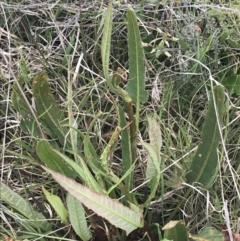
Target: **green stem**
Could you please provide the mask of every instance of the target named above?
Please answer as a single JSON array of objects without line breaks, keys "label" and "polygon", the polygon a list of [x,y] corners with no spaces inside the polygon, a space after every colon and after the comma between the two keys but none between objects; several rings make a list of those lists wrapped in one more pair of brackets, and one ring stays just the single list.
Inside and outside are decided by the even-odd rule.
[{"label": "green stem", "polygon": [[126,112],[127,112],[129,118],[130,128],[131,147],[132,157],[132,162],[134,162],[136,160],[137,156],[136,143],[137,145],[137,130],[135,118],[133,109],[132,100],[127,91],[126,91],[120,87],[119,88],[119,83],[121,82],[123,74],[124,75],[125,75],[124,71],[122,71],[121,69],[119,70],[113,74],[112,80],[112,84],[115,92],[124,100],[126,108]]},{"label": "green stem", "polygon": [[131,145],[132,161],[134,162],[136,160],[137,156],[136,150],[137,138],[136,127],[134,115],[133,110],[132,102],[128,102],[130,103],[126,103],[126,109],[129,119],[130,124],[131,122],[130,127],[130,133]]}]

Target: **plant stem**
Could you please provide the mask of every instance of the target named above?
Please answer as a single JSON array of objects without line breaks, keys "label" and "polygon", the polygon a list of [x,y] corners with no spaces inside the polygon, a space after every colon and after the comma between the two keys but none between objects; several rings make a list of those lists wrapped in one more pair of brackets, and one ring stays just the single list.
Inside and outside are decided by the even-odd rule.
[{"label": "plant stem", "polygon": [[136,148],[137,138],[136,127],[134,115],[133,110],[132,102],[126,102],[126,111],[128,115],[129,119],[130,127],[130,133],[131,145],[132,161],[133,162],[135,161],[137,157]]}]

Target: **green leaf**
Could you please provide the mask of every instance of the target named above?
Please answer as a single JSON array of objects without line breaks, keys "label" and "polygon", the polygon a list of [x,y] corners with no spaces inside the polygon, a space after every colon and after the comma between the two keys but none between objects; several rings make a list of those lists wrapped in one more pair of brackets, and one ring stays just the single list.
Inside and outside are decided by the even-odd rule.
[{"label": "green leaf", "polygon": [[[146,173],[146,180],[151,179],[149,183],[148,182],[148,186],[151,190],[151,199],[155,197],[155,193],[160,182],[160,178],[161,178],[160,172],[161,160],[160,151],[162,144],[161,131],[158,123],[157,123],[156,119],[152,117],[148,117],[149,134],[150,144],[148,144],[152,147],[152,151],[156,154],[156,157],[150,154],[149,150],[148,153],[148,157]],[[156,159],[154,162],[154,158]]]},{"label": "green leaf", "polygon": [[55,100],[53,95],[51,94],[47,79],[47,75],[43,72],[36,77],[33,82],[32,89],[33,87],[33,96],[34,96],[37,109],[39,116],[40,121],[43,123],[43,126],[47,132],[51,135],[52,138],[57,138],[62,145],[63,146],[65,146],[66,139],[65,138],[67,133],[67,129],[61,125],[66,124],[68,124],[67,123],[65,119],[64,113],[59,107]]},{"label": "green leaf", "polygon": [[112,29],[112,20],[113,16],[112,9],[112,1],[109,1],[109,3],[107,11],[105,18],[103,33],[102,41],[101,46],[101,50],[102,60],[103,70],[106,81],[109,83],[109,64],[110,52],[110,48]]},{"label": "green leaf", "polygon": [[48,168],[43,167],[46,171],[50,173],[57,182],[66,190],[79,201],[98,215],[106,219],[112,224],[118,228],[125,230],[127,234],[128,234],[139,227],[143,227],[143,216],[142,212],[136,212],[126,207],[122,204],[116,200],[114,200],[105,195],[97,193],[86,187],[63,175],[59,173],[53,171]]},{"label": "green leaf", "polygon": [[[122,129],[121,139],[122,151],[122,176],[126,173],[127,173],[130,168],[131,170],[132,161],[131,142],[130,138],[129,129],[127,128],[123,128],[129,123],[127,123],[123,109],[120,106],[118,107],[120,126]],[[128,192],[132,189],[133,183],[133,177],[132,172],[124,181]]]},{"label": "green leaf", "polygon": [[15,209],[24,216],[28,219],[35,228],[40,228],[45,231],[49,231],[51,230],[51,226],[48,222],[46,218],[40,213],[34,210],[30,203],[25,200],[6,185],[2,182],[1,181],[0,186],[1,199],[7,203],[13,208]]},{"label": "green leaf", "polygon": [[129,59],[129,80],[127,86],[127,91],[132,99],[132,100],[136,105],[136,126],[138,131],[139,118],[140,104],[145,102],[148,97],[147,93],[145,89],[145,76],[144,59],[143,48],[141,43],[141,39],[139,30],[136,16],[133,10],[129,7],[127,14],[128,43]]},{"label": "green leaf", "polygon": [[66,176],[74,178],[76,177],[76,175],[75,171],[71,170],[66,164],[63,160],[61,156],[59,155],[58,154],[46,140],[43,140],[39,142],[36,149],[38,157],[39,157],[41,161],[47,165],[51,169],[66,175]]},{"label": "green leaf", "polygon": [[44,188],[44,186],[42,186],[42,189],[44,194],[46,198],[53,208],[58,215],[62,223],[66,224],[65,225],[69,224],[68,219],[68,212],[64,205],[62,201],[58,196],[51,193]]},{"label": "green leaf", "polygon": [[[160,150],[162,146],[162,142],[161,131],[159,125],[156,120],[156,119],[152,117],[148,117],[149,134],[150,144],[152,148],[157,156],[157,161],[160,168],[161,163]],[[147,164],[146,177],[146,179],[149,179],[155,176],[157,172],[156,167],[151,157],[149,156]]]},{"label": "green leaf", "polygon": [[231,38],[227,38],[229,39],[226,39],[226,41],[231,48],[234,48],[239,49],[240,48],[240,44],[239,41],[236,41]]},{"label": "green leaf", "polygon": [[76,155],[77,161],[77,163],[72,160],[63,154],[56,150],[53,151],[56,152],[69,166],[79,174],[79,176],[84,183],[85,184],[91,189],[94,190],[99,193],[104,193],[104,191],[97,181],[95,179],[92,174],[88,168],[87,164],[84,161],[79,155]]},{"label": "green leaf", "polygon": [[206,227],[197,235],[190,235],[191,238],[195,241],[223,241],[225,240],[224,235],[222,231],[219,231],[212,227]]},{"label": "green leaf", "polygon": [[[74,103],[73,98],[74,93],[73,92],[73,81],[70,77],[68,80],[67,90],[67,107],[68,115],[69,131],[68,133],[70,138],[69,137],[71,144],[71,149],[73,152],[74,157],[75,161],[77,159],[78,147],[78,143],[82,142],[79,134],[80,134],[78,130],[78,122],[76,118],[74,117],[73,108]],[[79,110],[80,112],[80,109]]]},{"label": "green leaf", "polygon": [[190,184],[197,182],[201,184],[204,188],[208,189],[213,183],[216,177],[219,165],[218,161],[217,148],[219,144],[220,138],[220,133],[217,121],[217,114],[221,125],[223,116],[224,102],[224,89],[219,85],[214,87],[213,91],[214,93],[216,105],[216,110],[214,106],[213,96],[210,100],[206,118],[204,123],[201,140],[200,144],[195,155],[190,168],[190,172],[185,176]]},{"label": "green leaf", "polygon": [[[209,35],[209,36],[204,42],[198,50],[196,55],[197,59],[197,60],[202,61],[204,57],[205,57],[207,52],[210,51],[211,47],[212,47],[214,35],[212,34],[213,35]],[[195,64],[198,65],[198,63]]]},{"label": "green leaf", "polygon": [[41,130],[37,124],[36,120],[35,120],[31,110],[30,109],[30,104],[26,102],[25,98],[22,95],[22,91],[18,88],[21,88],[24,84],[24,78],[21,76],[18,81],[18,83],[16,82],[14,83],[12,89],[13,87],[12,97],[11,97],[14,108],[18,111],[21,117],[20,124],[21,130],[22,128],[23,132],[27,133],[31,136],[36,137],[38,138],[42,136],[41,134]]},{"label": "green leaf", "polygon": [[225,77],[221,82],[228,91],[230,96],[233,94],[235,94],[240,95],[240,75],[232,75],[228,77]]},{"label": "green leaf", "polygon": [[154,198],[159,184],[160,182],[161,173],[160,170],[160,166],[159,159],[157,155],[151,145],[142,141],[143,142],[141,142],[144,147],[147,151],[149,156],[155,167],[154,166],[155,171],[154,175],[153,180],[151,187],[151,192],[144,204],[144,207],[148,205],[152,198]]},{"label": "green leaf", "polygon": [[185,224],[181,221],[171,221],[165,225],[162,229],[163,231],[164,229],[164,238],[169,239],[167,240],[182,241],[188,241],[188,233]]},{"label": "green leaf", "polygon": [[77,235],[84,241],[86,241],[90,239],[91,237],[91,233],[88,228],[86,219],[85,215],[85,211],[81,203],[74,197],[69,194],[68,194],[66,199],[68,211],[69,211],[69,218],[72,226]]},{"label": "green leaf", "polygon": [[233,29],[224,29],[220,35],[219,40],[220,38],[220,41],[224,43],[224,41],[228,39],[231,35],[232,34],[236,31]]},{"label": "green leaf", "polygon": [[[80,179],[84,182],[85,182],[85,175],[83,169],[78,163],[74,161],[64,154],[63,154],[59,151],[55,149],[52,148],[52,151],[56,153],[60,158],[62,158],[63,161],[67,163],[67,165],[71,167],[79,176]],[[59,172],[61,173],[60,170]]]},{"label": "green leaf", "polygon": [[137,20],[135,13],[133,9],[129,8],[127,14],[128,40],[129,62],[129,80],[128,82],[127,89],[134,103],[139,104],[145,102],[147,99],[147,93],[145,89],[145,76],[144,59],[143,48],[141,43],[141,39],[139,30]]}]

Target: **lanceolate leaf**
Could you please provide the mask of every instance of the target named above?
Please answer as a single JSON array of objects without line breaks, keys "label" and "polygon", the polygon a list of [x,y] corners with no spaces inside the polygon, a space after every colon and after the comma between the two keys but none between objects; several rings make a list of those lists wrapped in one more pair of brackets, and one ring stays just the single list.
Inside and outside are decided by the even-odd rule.
[{"label": "lanceolate leaf", "polygon": [[51,230],[51,227],[46,218],[40,213],[34,210],[30,203],[28,202],[2,182],[0,184],[0,189],[1,199],[10,205],[11,207],[15,209],[27,218],[35,228],[41,228],[42,230],[49,231]]},{"label": "lanceolate leaf", "polygon": [[93,190],[99,192],[99,193],[103,193],[104,191],[101,187],[99,183],[97,182],[88,168],[88,167],[84,160],[78,155],[76,155],[76,162],[72,160],[63,154],[56,150],[54,150],[67,164],[78,174],[83,183]]},{"label": "lanceolate leaf", "polygon": [[21,129],[26,133],[34,137],[40,138],[42,136],[41,129],[38,127],[41,125],[37,125],[37,121],[32,114],[32,111],[30,109],[30,104],[26,102],[25,98],[22,96],[22,92],[19,88],[23,87],[24,81],[23,77],[20,77],[17,84],[16,81],[13,85],[12,100],[14,107],[19,113],[21,117],[20,124]]},{"label": "lanceolate leaf", "polygon": [[147,99],[147,93],[145,89],[145,76],[144,59],[143,48],[141,43],[141,39],[138,25],[137,20],[135,13],[133,9],[129,8],[127,14],[127,18],[128,40],[129,62],[129,79],[127,87],[127,91],[128,91],[134,103],[139,104],[145,102]]},{"label": "lanceolate leaf", "polygon": [[102,41],[101,46],[102,63],[103,67],[104,76],[108,83],[110,82],[109,79],[109,64],[110,52],[110,48],[112,29],[112,20],[113,16],[112,11],[112,0],[110,0],[109,3],[105,18],[103,33]]},{"label": "lanceolate leaf", "polygon": [[[162,144],[162,140],[160,127],[155,118],[149,116],[148,118],[149,134],[150,141],[150,145],[153,149],[157,157],[157,161],[160,168],[161,163],[160,162],[161,160],[160,155],[160,151]],[[156,172],[156,167],[150,155],[148,155],[148,160],[146,174],[146,179],[152,178],[152,177],[156,175],[157,171]]]},{"label": "lanceolate leaf", "polygon": [[127,14],[127,18],[128,40],[129,62],[129,80],[127,86],[127,91],[132,99],[132,100],[136,105],[136,126],[138,131],[140,104],[146,101],[148,96],[145,88],[145,77],[144,58],[143,49],[142,47],[140,34],[139,30],[136,16],[133,9],[129,8]]},{"label": "lanceolate leaf", "polygon": [[84,241],[86,241],[90,239],[91,237],[91,233],[87,225],[87,223],[85,215],[85,211],[81,203],[74,197],[69,194],[68,193],[66,201],[69,213],[69,218],[72,226],[77,235]]},{"label": "lanceolate leaf", "polygon": [[105,218],[113,225],[126,231],[127,235],[134,230],[139,227],[143,227],[143,214],[140,212],[133,211],[116,200],[114,200],[107,196],[102,194],[97,193],[86,187],[63,175],[55,172],[49,169],[50,168],[43,167],[46,171],[50,173],[57,182],[74,197],[88,208],[94,211],[98,215]]},{"label": "lanceolate leaf", "polygon": [[212,185],[216,177],[218,169],[218,161],[217,148],[219,144],[220,138],[220,132],[219,127],[217,121],[217,114],[221,125],[223,116],[224,102],[224,89],[220,86],[216,86],[213,91],[214,91],[215,100],[216,104],[216,110],[213,101],[213,96],[209,104],[206,119],[204,123],[202,134],[201,141],[193,160],[190,168],[190,172],[186,176],[186,177],[190,184],[197,182],[198,183],[202,184],[203,187],[207,189]]},{"label": "lanceolate leaf", "polygon": [[65,138],[67,133],[67,129],[63,127],[63,124],[67,123],[65,120],[64,114],[62,110],[60,109],[55,100],[53,95],[51,94],[48,82],[46,73],[43,72],[36,77],[33,82],[32,89],[33,87],[33,96],[34,96],[37,109],[40,121],[43,123],[43,127],[45,127],[45,129],[52,137],[53,138],[58,138],[59,142],[64,146],[65,146],[66,142]]},{"label": "lanceolate leaf", "polygon": [[151,145],[147,143],[143,142],[142,143],[142,144],[146,149],[148,153],[149,157],[151,160],[154,166],[155,171],[154,174],[151,185],[151,192],[144,204],[143,206],[147,206],[151,199],[155,197],[155,194],[160,181],[161,174],[160,171],[160,166],[159,159],[157,155]]},{"label": "lanceolate leaf", "polygon": [[58,196],[53,194],[48,191],[42,186],[42,189],[45,196],[48,201],[56,212],[60,218],[61,222],[65,224],[66,226],[68,223],[68,218],[67,220],[68,214],[68,212],[64,205],[62,201]]},{"label": "lanceolate leaf", "polygon": [[43,140],[39,142],[36,149],[37,150],[37,154],[41,161],[47,165],[51,169],[66,175],[66,176],[74,178],[76,177],[76,175],[75,171],[71,170],[68,166],[63,160],[61,156],[56,152],[54,150],[50,144],[45,140]]}]

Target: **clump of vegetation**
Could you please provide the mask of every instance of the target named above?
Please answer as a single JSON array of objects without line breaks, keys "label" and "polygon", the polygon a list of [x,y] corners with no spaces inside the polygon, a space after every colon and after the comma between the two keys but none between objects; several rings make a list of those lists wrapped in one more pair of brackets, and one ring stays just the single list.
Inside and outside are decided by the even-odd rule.
[{"label": "clump of vegetation", "polygon": [[[49,18],[56,25],[46,30],[47,22],[42,17],[21,16],[18,25],[25,29],[9,28],[5,17],[17,19],[10,6],[6,4],[3,30],[6,50],[18,49],[18,71],[14,72],[11,57],[5,58],[12,70],[4,69],[1,74],[2,84],[1,111],[5,117],[2,127],[2,140],[1,205],[1,216],[3,221],[0,227],[4,239],[29,240],[38,238],[44,240],[165,240],[239,240],[238,225],[240,195],[238,174],[239,168],[239,115],[238,111],[240,90],[239,65],[239,36],[235,32],[234,40],[229,38],[230,29],[238,29],[239,13],[237,9],[223,7],[216,10],[213,5],[197,5],[186,3],[167,3],[147,2],[127,6],[122,1],[110,3],[106,6],[96,2],[94,7],[73,3],[68,5],[58,3],[55,7],[42,3]],[[59,22],[67,20],[75,23],[64,27]],[[231,20],[234,24],[226,22],[232,10]]]}]

